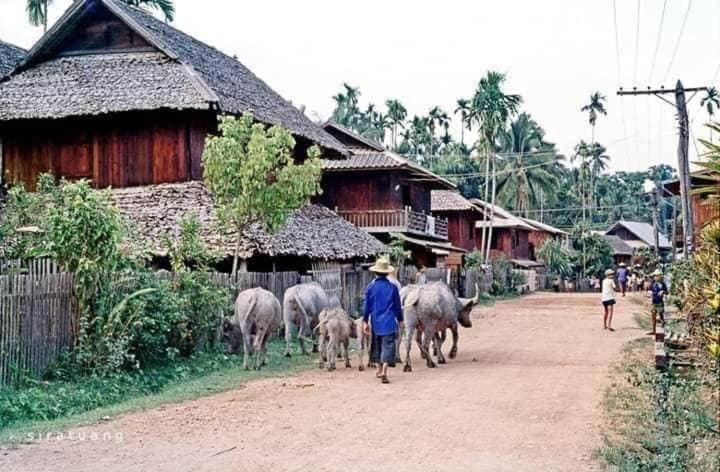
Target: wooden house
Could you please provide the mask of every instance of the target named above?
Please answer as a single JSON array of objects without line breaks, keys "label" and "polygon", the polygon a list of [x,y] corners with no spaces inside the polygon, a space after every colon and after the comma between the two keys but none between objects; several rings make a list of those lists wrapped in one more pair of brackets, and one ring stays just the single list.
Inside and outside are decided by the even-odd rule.
[{"label": "wooden house", "polygon": [[340,125],[330,122],[325,125],[325,130],[349,149],[348,159],[327,159],[323,161],[322,195],[319,201],[355,225],[387,243],[393,238],[400,238],[412,253],[413,263],[428,267],[443,266],[448,258],[457,259],[464,249],[453,246],[448,239],[448,219],[432,215],[431,191],[440,189],[449,190],[456,188],[452,183],[436,175],[419,165],[386,149],[381,145],[366,139]]},{"label": "wooden house", "polygon": [[22,60],[27,52],[23,49],[14,45],[4,42],[0,39],[0,78],[10,73]]},{"label": "wooden house", "polygon": [[[698,194],[691,194],[691,200],[695,237],[695,244],[697,247],[698,241],[699,233],[706,224],[711,221],[720,218],[720,206],[716,203],[709,200],[708,195]],[[691,173],[690,177],[692,190],[696,190],[701,188],[714,187],[717,189],[717,193],[720,193],[720,175],[710,170],[703,170]],[[664,183],[663,185],[666,191],[673,195],[680,196],[679,180],[675,179]],[[676,229],[676,234],[674,238],[675,246],[682,247],[682,226],[680,222]]]},{"label": "wooden house", "polygon": [[[605,235],[616,236],[626,244],[632,248],[634,255],[640,248],[648,248],[654,251],[655,247],[653,227],[649,223],[620,220],[616,223],[605,232]],[[668,254],[672,248],[671,244],[664,234],[659,233],[659,252],[662,254]]]},{"label": "wooden house", "polygon": [[26,55],[14,71],[0,82],[0,134],[4,176],[10,183],[21,181],[33,189],[38,173],[49,172],[72,179],[89,178],[96,187],[121,187],[198,180],[202,178],[201,159],[205,137],[216,130],[218,115],[251,112],[259,122],[284,126],[295,135],[299,156],[314,142],[323,147],[327,155],[345,153],[342,145],[279,95],[238,61],[157,19],[145,11],[115,0],[77,0]]},{"label": "wooden house", "polygon": [[[199,216],[205,241],[223,257],[231,254],[226,237],[214,228],[214,205],[202,182],[201,158],[207,134],[216,132],[218,115],[251,112],[257,121],[286,128],[296,137],[296,154],[301,157],[313,143],[322,147],[324,158],[343,158],[348,152],[339,141],[305,116],[238,61],[159,20],[143,10],[115,0],[76,0],[10,74],[0,80],[0,133],[3,176],[10,183],[23,182],[32,190],[40,173],[47,172],[69,179],[87,178],[98,188],[112,187],[117,206],[128,216],[154,255],[163,256],[162,237],[178,235],[179,218],[193,211]],[[295,212],[277,235],[267,235],[257,226],[244,234],[242,255],[249,263],[265,267],[276,262],[307,266],[311,260],[346,260],[370,258],[385,249],[381,243],[327,209],[313,204]]]},{"label": "wooden house", "polygon": [[569,244],[569,233],[558,228],[530,218],[519,217],[518,218],[535,229],[528,234],[528,247],[529,259],[533,261],[537,260],[536,254],[538,250],[547,239],[554,239],[559,241],[566,245]]},{"label": "wooden house", "polygon": [[[448,190],[432,190],[432,212],[435,216],[447,219],[448,239],[453,246],[471,252],[479,246],[479,239],[476,234],[476,221],[482,219],[483,213],[477,206],[466,199],[458,191]],[[447,260],[447,266],[459,266],[463,265],[462,254],[458,254],[454,257]]]},{"label": "wooden house", "polygon": [[539,265],[531,260],[530,245],[530,234],[536,231],[534,227],[499,206],[490,204],[479,199],[471,199],[470,201],[486,213],[486,218],[477,220],[475,225],[476,231],[477,245],[481,246],[482,228],[490,228],[490,214],[493,214],[492,222],[491,257],[505,257],[516,265],[524,267],[533,267]]}]

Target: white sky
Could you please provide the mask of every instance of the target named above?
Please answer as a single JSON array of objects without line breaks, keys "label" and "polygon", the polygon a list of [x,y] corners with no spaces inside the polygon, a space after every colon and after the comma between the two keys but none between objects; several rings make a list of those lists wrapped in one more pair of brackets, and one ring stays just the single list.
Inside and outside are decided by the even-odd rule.
[{"label": "white sky", "polygon": [[[388,98],[399,98],[412,114],[425,114],[434,104],[451,113],[457,98],[470,96],[480,77],[491,68],[508,74],[507,91],[523,95],[526,108],[546,130],[548,139],[557,143],[562,153],[570,154],[578,140],[591,138],[585,115],[579,111],[593,90],[607,95],[609,115],[598,120],[597,139],[608,147],[614,170],[637,170],[659,163],[675,165],[677,144],[673,109],[655,97],[616,97],[617,86],[672,87],[679,77],[686,86],[710,85],[720,65],[720,0],[672,0],[668,0],[654,75],[649,78],[664,0],[641,0],[637,67],[635,57],[638,0],[617,0],[620,70],[618,79],[612,0],[514,0],[492,1],[445,0],[441,2],[425,0],[306,1],[280,0],[245,1],[229,0],[176,0],[177,18],[173,25],[233,56],[237,58],[288,99],[325,118],[333,109],[332,97],[345,81],[362,89],[361,106],[370,101],[380,105]],[[29,48],[42,32],[28,25],[24,11],[25,0],[0,0],[0,39]],[[709,136],[703,125],[708,115],[700,109],[698,95],[689,106],[695,136]],[[666,75],[689,1],[693,2],[675,60]],[[70,5],[71,0],[54,0],[49,13],[53,21]],[[690,154],[693,159],[696,151],[691,143]]]}]

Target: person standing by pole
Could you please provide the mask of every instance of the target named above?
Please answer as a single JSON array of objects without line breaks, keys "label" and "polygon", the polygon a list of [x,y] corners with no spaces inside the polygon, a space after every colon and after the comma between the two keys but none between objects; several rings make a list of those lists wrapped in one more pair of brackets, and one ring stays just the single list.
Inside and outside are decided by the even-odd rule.
[{"label": "person standing by pole", "polygon": [[398,288],[388,279],[388,275],[396,270],[390,264],[388,259],[381,256],[369,270],[376,274],[376,279],[368,285],[365,296],[363,323],[363,330],[365,334],[371,336],[371,346],[370,361],[377,364],[378,368],[376,376],[385,384],[389,383],[387,372],[389,365],[394,367],[396,360],[396,345],[395,338],[397,334],[399,324],[402,320],[402,310]]}]

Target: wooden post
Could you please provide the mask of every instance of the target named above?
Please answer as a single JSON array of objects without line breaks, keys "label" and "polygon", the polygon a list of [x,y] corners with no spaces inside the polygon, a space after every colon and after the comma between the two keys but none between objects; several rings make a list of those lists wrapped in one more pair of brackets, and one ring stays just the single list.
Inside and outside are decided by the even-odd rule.
[{"label": "wooden post", "polygon": [[690,202],[690,183],[688,154],[689,132],[689,125],[686,100],[685,99],[685,91],[680,80],[678,79],[675,90],[675,94],[679,125],[678,162],[678,169],[681,199],[681,207],[683,222],[683,238],[684,255],[686,258],[693,252],[694,246],[694,225],[692,209]]}]

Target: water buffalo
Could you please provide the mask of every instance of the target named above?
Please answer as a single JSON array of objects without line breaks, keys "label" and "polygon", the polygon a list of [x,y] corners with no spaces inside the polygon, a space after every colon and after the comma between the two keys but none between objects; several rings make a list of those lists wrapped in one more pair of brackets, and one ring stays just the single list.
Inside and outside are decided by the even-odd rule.
[{"label": "water buffalo", "polygon": [[239,351],[241,340],[244,348],[243,367],[249,370],[249,357],[254,354],[253,365],[254,369],[259,370],[265,363],[268,338],[272,332],[278,330],[282,319],[280,303],[273,293],[261,288],[255,288],[240,292],[236,300],[234,315],[224,320],[224,330],[225,336],[228,341],[230,353],[235,353]]},{"label": "water buffalo", "polygon": [[324,369],[324,363],[328,361],[328,371],[335,370],[336,359],[338,351],[342,346],[346,369],[351,367],[348,353],[350,338],[357,338],[358,335],[355,323],[342,308],[329,308],[322,311],[319,316],[319,321],[317,329],[319,331],[320,355],[319,367]]},{"label": "water buffalo", "polygon": [[296,326],[298,330],[298,340],[303,354],[308,355],[304,342],[306,337],[310,337],[313,347],[313,352],[317,352],[317,346],[312,337],[319,320],[319,313],[330,306],[327,294],[319,284],[312,282],[293,286],[286,290],[283,300],[283,316],[284,320],[286,345],[285,356],[290,358],[291,354],[292,326]]},{"label": "water buffalo", "polygon": [[438,363],[446,363],[442,350],[442,344],[445,338],[445,330],[450,328],[453,338],[453,344],[449,355],[452,359],[457,355],[458,333],[458,324],[468,328],[472,326],[470,315],[472,308],[479,300],[479,293],[477,289],[475,298],[469,299],[456,297],[448,286],[442,282],[433,282],[422,286],[412,285],[405,287],[401,290],[405,327],[406,352],[404,369],[405,373],[412,371],[410,356],[412,338],[414,334],[421,353],[430,368],[436,367],[429,352],[430,341],[434,340],[437,351]]}]

